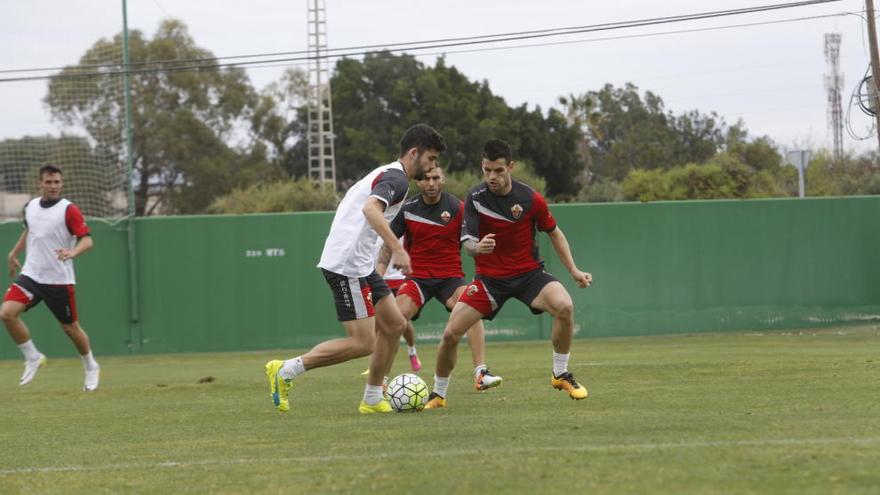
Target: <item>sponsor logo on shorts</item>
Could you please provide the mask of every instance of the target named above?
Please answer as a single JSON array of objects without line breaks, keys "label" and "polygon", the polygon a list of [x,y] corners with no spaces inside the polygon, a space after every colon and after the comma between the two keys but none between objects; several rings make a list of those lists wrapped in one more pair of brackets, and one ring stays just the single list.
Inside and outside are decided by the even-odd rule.
[{"label": "sponsor logo on shorts", "polygon": [[522,206],[518,204],[514,204],[511,208],[511,212],[513,216],[515,219],[519,219],[521,216],[523,212],[523,210]]},{"label": "sponsor logo on shorts", "polygon": [[472,296],[478,292],[479,290],[478,286],[474,284],[472,284],[467,287],[466,292],[468,296]]},{"label": "sponsor logo on shorts", "polygon": [[352,307],[352,303],[350,293],[349,295],[348,287],[345,281],[340,281],[339,283],[344,305],[349,308]]},{"label": "sponsor logo on shorts", "polygon": [[440,216],[441,220],[445,223],[447,223],[449,222],[451,218],[451,214],[447,211],[443,211]]}]

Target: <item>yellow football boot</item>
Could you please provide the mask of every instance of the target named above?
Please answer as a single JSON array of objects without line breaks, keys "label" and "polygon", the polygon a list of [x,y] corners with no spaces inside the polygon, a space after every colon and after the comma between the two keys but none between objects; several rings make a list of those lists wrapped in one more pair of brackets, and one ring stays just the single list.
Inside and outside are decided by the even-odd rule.
[{"label": "yellow football boot", "polygon": [[383,413],[387,413],[394,412],[390,403],[387,399],[381,399],[377,404],[373,405],[368,405],[365,401],[361,401],[358,409],[359,413],[364,414]]},{"label": "yellow football boot", "polygon": [[566,391],[571,398],[575,400],[580,400],[586,398],[588,395],[586,388],[577,383],[573,376],[570,372],[565,372],[558,376],[552,375],[551,384],[555,389]]},{"label": "yellow football boot", "polygon": [[274,405],[279,412],[286,412],[290,409],[288,396],[291,385],[290,381],[283,378],[278,374],[284,362],[280,360],[272,360],[265,365],[266,371],[266,375],[268,379],[270,388],[270,394]]},{"label": "yellow football boot", "polygon": [[424,409],[433,409],[446,408],[447,406],[445,398],[433,392],[431,392],[425,405]]}]

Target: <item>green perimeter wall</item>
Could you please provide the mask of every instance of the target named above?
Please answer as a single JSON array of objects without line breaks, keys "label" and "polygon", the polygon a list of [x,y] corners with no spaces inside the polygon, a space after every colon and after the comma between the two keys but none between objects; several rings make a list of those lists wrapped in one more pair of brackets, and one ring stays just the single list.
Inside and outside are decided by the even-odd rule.
[{"label": "green perimeter wall", "polygon": [[[569,241],[580,268],[593,273],[594,286],[584,290],[575,288],[543,233],[539,242],[549,270],[560,278],[574,296],[578,337],[617,336],[706,331],[784,329],[880,321],[880,230],[880,197],[847,198],[554,205],[552,210]],[[304,347],[344,334],[336,320],[330,292],[316,266],[332,216],[331,212],[263,215],[146,218],[134,220],[136,283],[131,284],[127,224],[90,221],[96,247],[77,261],[77,298],[81,322],[91,337],[96,354],[222,351]],[[515,299],[486,327],[489,341],[548,338],[551,319],[533,316]],[[43,305],[24,316],[42,351],[55,355],[69,354],[74,351]],[[448,313],[433,301],[415,325],[420,340],[435,340],[441,333]],[[0,224],[0,247],[9,249],[21,231],[19,222]],[[0,341],[0,358],[20,357],[11,340]],[[130,321],[133,309],[140,318]]]}]

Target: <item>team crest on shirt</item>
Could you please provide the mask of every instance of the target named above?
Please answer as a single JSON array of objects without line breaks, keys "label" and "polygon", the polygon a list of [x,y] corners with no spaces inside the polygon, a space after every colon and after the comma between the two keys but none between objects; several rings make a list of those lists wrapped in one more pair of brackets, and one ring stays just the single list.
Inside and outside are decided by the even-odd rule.
[{"label": "team crest on shirt", "polygon": [[440,216],[440,217],[444,224],[449,222],[451,218],[451,214],[447,211],[443,211]]},{"label": "team crest on shirt", "polygon": [[467,288],[466,292],[468,296],[473,296],[474,294],[478,292],[479,288],[474,284],[470,284]]},{"label": "team crest on shirt", "polygon": [[514,219],[518,219],[522,216],[523,210],[522,206],[518,204],[514,204],[511,208],[511,212],[514,218]]}]

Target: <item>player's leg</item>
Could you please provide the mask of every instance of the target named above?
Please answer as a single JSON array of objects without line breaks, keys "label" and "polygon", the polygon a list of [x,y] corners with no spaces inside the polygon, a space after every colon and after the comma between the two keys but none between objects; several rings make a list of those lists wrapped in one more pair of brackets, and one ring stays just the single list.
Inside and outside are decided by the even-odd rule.
[{"label": "player's leg", "polygon": [[457,350],[460,339],[473,324],[480,320],[484,315],[473,307],[463,302],[458,302],[453,308],[442,337],[437,353],[437,359],[434,378],[434,386],[426,405],[426,409],[445,407],[450,377],[457,359]]},{"label": "player's leg", "polygon": [[277,409],[281,412],[289,410],[288,395],[293,379],[308,370],[332,365],[358,357],[369,355],[373,350],[375,324],[373,303],[369,296],[370,288],[366,278],[349,277],[324,270],[322,271],[333,295],[338,319],[343,326],[348,336],[344,338],[334,339],[320,343],[304,354],[287,360],[270,360],[265,366],[270,388],[270,395]]},{"label": "player's leg", "polygon": [[[468,342],[471,352],[474,369],[474,386],[477,391],[484,391],[502,384],[502,378],[491,373],[486,365],[485,350],[485,335],[483,321],[479,320],[467,329]],[[452,296],[446,300],[446,307],[451,310],[464,292],[466,284],[456,288]]]},{"label": "player's leg", "polygon": [[566,391],[572,399],[582,399],[588,396],[586,388],[579,384],[567,369],[574,330],[573,305],[571,297],[562,284],[555,280],[546,284],[532,301],[530,306],[535,309],[548,312],[553,318],[551,339],[554,350],[553,357],[553,374],[551,383],[555,388]]},{"label": "player's leg", "polygon": [[[370,371],[365,389],[364,396],[358,411],[364,414],[392,412],[390,404],[383,396],[383,381],[393,361],[399,345],[399,340],[405,329],[407,321],[401,313],[389,290],[383,295],[379,294],[379,298],[375,305],[376,317],[375,343],[370,362]],[[375,298],[378,290],[375,285],[373,289]]]},{"label": "player's leg", "polygon": [[91,350],[89,337],[79,324],[78,320],[71,323],[61,323],[62,328],[66,334],[71,340],[79,353],[83,363],[85,376],[83,390],[90,391],[97,389],[99,383],[100,367],[95,359]]},{"label": "player's leg", "polygon": [[0,316],[10,336],[22,353],[25,361],[24,370],[20,378],[20,387],[28,384],[35,378],[37,371],[46,363],[46,358],[36,347],[31,337],[30,333],[21,316],[27,308],[39,302],[39,298],[29,291],[13,283],[6,292],[0,311]]},{"label": "player's leg", "polygon": [[90,341],[88,336],[79,324],[74,285],[44,287],[46,304],[60,324],[65,333],[75,346],[83,362],[85,375],[83,391],[92,391],[98,388],[100,368],[93,355],[90,345]]},{"label": "player's leg", "polygon": [[399,289],[397,294],[396,301],[399,308],[403,316],[407,321],[407,327],[404,333],[404,339],[406,340],[408,348],[408,355],[412,371],[418,372],[422,366],[416,350],[415,344],[414,327],[411,321],[417,317],[422,307],[425,303],[425,297],[418,282],[414,280],[407,280]]},{"label": "player's leg", "polygon": [[406,327],[403,334],[403,337],[407,345],[407,351],[412,371],[417,372],[421,369],[421,364],[416,347],[414,327],[411,320],[407,320]]},{"label": "player's leg", "polygon": [[[357,358],[366,356],[372,353],[374,344],[374,333],[375,317],[371,317],[341,322],[348,336],[343,338],[329,340],[318,344],[300,357],[303,368],[302,372],[314,369],[333,365]],[[292,378],[302,373],[286,373],[281,373]]]}]

